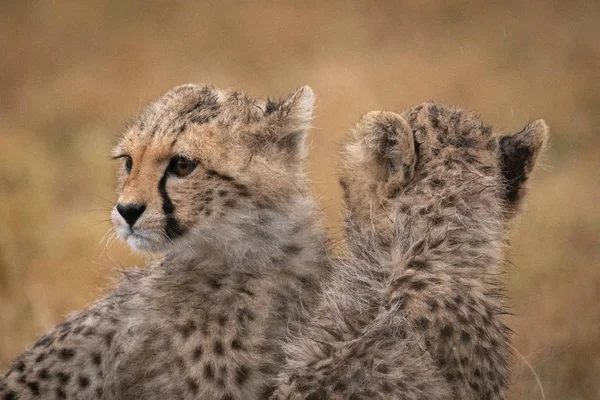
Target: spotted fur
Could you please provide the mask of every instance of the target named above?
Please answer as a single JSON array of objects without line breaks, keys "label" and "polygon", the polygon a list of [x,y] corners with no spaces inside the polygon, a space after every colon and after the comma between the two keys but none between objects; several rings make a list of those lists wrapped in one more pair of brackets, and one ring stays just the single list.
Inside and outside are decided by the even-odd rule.
[{"label": "spotted fur", "polygon": [[323,303],[299,337],[287,344],[288,363],[280,378],[280,386],[271,399],[305,400],[346,399],[504,399],[510,364],[509,331],[502,320],[503,308],[502,286],[499,280],[506,233],[525,192],[525,184],[546,141],[547,127],[540,119],[513,136],[503,136],[481,121],[474,114],[438,104],[427,103],[399,114],[388,112],[372,112],[363,117],[343,151],[341,180],[347,208],[348,259],[335,264],[332,283],[326,288]]},{"label": "spotted fur", "polygon": [[[183,85],[172,90],[146,108],[125,131],[113,154],[120,161],[118,192],[121,211],[115,208],[111,217],[117,234],[135,249],[165,254],[146,269],[130,271],[112,294],[55,328],[20,356],[0,381],[0,399],[195,399],[240,400],[268,398],[274,388],[274,378],[284,362],[281,344],[302,325],[305,312],[315,306],[321,283],[329,269],[324,234],[316,208],[307,192],[303,166],[305,137],[313,106],[313,92],[306,87],[271,105],[234,91],[221,91],[202,85]],[[173,165],[183,159],[194,168],[184,176],[176,175]],[[134,204],[137,215],[133,219],[125,207]]]}]

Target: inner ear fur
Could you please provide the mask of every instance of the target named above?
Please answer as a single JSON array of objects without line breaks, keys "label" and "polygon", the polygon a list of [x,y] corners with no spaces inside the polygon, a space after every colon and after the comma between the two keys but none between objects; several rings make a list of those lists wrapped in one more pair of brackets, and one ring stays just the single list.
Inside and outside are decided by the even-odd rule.
[{"label": "inner ear fur", "polygon": [[373,111],[365,114],[355,129],[357,134],[362,137],[362,144],[367,151],[366,156],[372,158],[373,163],[378,166],[381,183],[379,189],[379,194],[385,197],[392,197],[412,178],[417,158],[412,131],[407,122],[397,113],[385,111]]},{"label": "inner ear fur", "polygon": [[533,122],[527,125],[519,132],[513,135],[504,136],[499,139],[500,155],[500,165],[505,184],[505,200],[510,204],[516,204],[523,198],[525,191],[525,184],[529,176],[534,169],[539,156],[542,152],[547,142],[549,131],[548,127],[544,120],[540,119]]},{"label": "inner ear fur", "polygon": [[307,154],[305,142],[313,112],[315,99],[312,89],[308,86],[303,86],[290,95],[283,99],[276,101],[268,100],[265,107],[265,115],[267,119],[270,141],[275,144],[277,149],[301,159],[305,158]]}]

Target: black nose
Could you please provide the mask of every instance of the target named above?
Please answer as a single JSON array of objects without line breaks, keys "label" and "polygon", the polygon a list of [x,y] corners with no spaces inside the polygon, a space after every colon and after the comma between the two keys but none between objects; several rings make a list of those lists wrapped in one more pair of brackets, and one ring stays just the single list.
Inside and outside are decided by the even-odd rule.
[{"label": "black nose", "polygon": [[146,204],[117,204],[116,209],[129,225],[131,228],[138,219],[142,214],[146,208]]}]

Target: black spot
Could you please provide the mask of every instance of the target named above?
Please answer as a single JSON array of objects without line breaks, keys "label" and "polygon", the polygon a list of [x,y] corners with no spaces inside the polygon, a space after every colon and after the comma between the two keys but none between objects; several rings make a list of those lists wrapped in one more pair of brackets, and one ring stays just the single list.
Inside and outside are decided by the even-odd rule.
[{"label": "black spot", "polygon": [[415,254],[419,254],[422,253],[425,245],[425,240],[419,240],[413,247],[413,251]]},{"label": "black spot", "polygon": [[389,372],[389,369],[387,365],[385,364],[380,364],[376,367],[376,371],[381,373],[385,374]]},{"label": "black spot", "polygon": [[102,360],[101,355],[100,353],[94,353],[92,356],[92,361],[94,365],[99,366],[100,366]]},{"label": "black spot", "polygon": [[103,394],[103,390],[100,386],[95,389],[97,398],[102,398]]},{"label": "black spot", "polygon": [[237,318],[239,322],[249,321],[253,321],[255,318],[254,314],[249,310],[246,308],[240,308],[237,313]]},{"label": "black spot", "polygon": [[13,368],[15,371],[22,372],[25,370],[25,364],[22,360],[18,360],[14,365]]},{"label": "black spot", "polygon": [[440,203],[442,207],[454,207],[457,205],[457,201],[458,201],[455,195],[450,195],[448,196],[443,198]]},{"label": "black spot", "polygon": [[436,187],[440,187],[442,185],[442,181],[438,178],[433,178],[429,181],[431,185],[431,186]]},{"label": "black spot", "polygon": [[70,379],[70,375],[66,373],[62,372],[58,372],[57,374],[56,372],[56,376],[60,384],[60,385],[64,385],[68,383]]},{"label": "black spot", "polygon": [[282,101],[280,100],[275,100],[267,99],[267,102],[265,108],[265,115],[269,115],[275,112],[281,107]]},{"label": "black spot", "polygon": [[213,201],[213,197],[207,194],[204,195],[200,197],[200,199],[201,202],[206,205],[209,203]]},{"label": "black spot", "polygon": [[65,331],[63,332],[59,335],[58,340],[60,342],[64,341],[65,338],[69,335],[69,331]]},{"label": "black spot", "polygon": [[429,310],[433,312],[437,311],[439,308],[439,304],[435,299],[431,298],[430,297],[427,301],[428,307],[429,305]]},{"label": "black spot", "polygon": [[429,206],[421,208],[418,210],[418,214],[422,216],[429,214],[432,210],[432,206],[430,204]]},{"label": "black spot", "polygon": [[59,350],[58,355],[62,360],[68,360],[72,359],[75,355],[75,351],[73,349],[67,348],[63,348]]},{"label": "black spot", "polygon": [[185,339],[187,339],[197,328],[195,323],[191,320],[187,320],[187,322],[183,325],[178,326],[177,329],[183,337]]},{"label": "black spot", "polygon": [[224,197],[228,195],[229,194],[227,190],[219,190],[218,193],[219,196]]},{"label": "black spot", "polygon": [[194,115],[190,118],[190,122],[200,125],[204,124],[208,122],[216,116],[216,114],[212,114],[201,113]]},{"label": "black spot", "polygon": [[62,389],[64,388],[58,387],[60,388],[56,388],[55,393],[57,397],[57,398],[62,399],[66,399],[66,392]]},{"label": "black spot", "polygon": [[201,346],[197,346],[194,350],[192,354],[192,357],[193,361],[199,361],[202,356],[203,352],[203,350]]},{"label": "black spot", "polygon": [[393,387],[392,386],[389,382],[385,381],[384,381],[381,386],[383,392],[387,393],[391,393],[393,391]]},{"label": "black spot", "polygon": [[19,397],[17,393],[13,391],[10,391],[3,395],[3,400],[18,400]]},{"label": "black spot", "polygon": [[424,330],[428,328],[429,324],[429,320],[425,318],[418,318],[415,322],[418,329],[420,330]]},{"label": "black spot", "polygon": [[426,281],[420,280],[422,281],[413,281],[408,288],[416,291],[420,291],[427,287],[428,285]]},{"label": "black spot", "polygon": [[45,380],[49,379],[50,376],[49,372],[47,368],[42,368],[44,369],[39,370],[37,374],[38,378]]},{"label": "black spot", "polygon": [[451,141],[451,145],[452,145],[458,148],[467,148],[472,147],[475,145],[475,141],[472,139],[467,137],[461,136],[455,138]]},{"label": "black spot", "polygon": [[408,263],[407,268],[415,270],[426,270],[428,266],[426,262],[425,261],[417,260],[412,260]]},{"label": "black spot", "polygon": [[339,382],[334,385],[333,390],[338,392],[345,391],[347,387],[345,383],[341,382]]},{"label": "black spot", "polygon": [[41,347],[39,346],[47,347],[51,345],[53,343],[54,339],[48,335],[45,335],[37,341],[34,346],[35,347]]},{"label": "black spot", "polygon": [[234,199],[228,199],[223,202],[224,206],[229,208],[233,208],[237,205],[237,201]]},{"label": "black spot", "polygon": [[115,334],[115,331],[110,331],[104,334],[104,341],[106,345],[106,346],[110,347]]},{"label": "black spot", "polygon": [[207,209],[204,211],[204,215],[206,216],[210,216],[212,214],[212,210],[211,209]]},{"label": "black spot", "polygon": [[290,255],[294,255],[299,254],[302,250],[303,249],[299,246],[292,244],[290,244],[283,247],[283,252]]},{"label": "black spot", "polygon": [[224,327],[228,320],[228,316],[224,314],[219,316],[218,321],[219,326]]},{"label": "black spot", "polygon": [[440,111],[436,104],[430,104],[428,108],[429,113],[428,114],[431,123],[433,128],[438,129],[440,126],[440,121],[439,119],[440,115]]},{"label": "black spot", "polygon": [[217,340],[214,344],[213,349],[216,355],[221,356],[224,354],[224,350],[222,342],[219,340]]},{"label": "black spot", "polygon": [[171,239],[180,235],[184,233],[184,229],[180,226],[179,222],[174,215],[175,207],[170,198],[167,192],[166,187],[166,181],[169,174],[168,171],[169,169],[168,166],[160,180],[158,185],[158,189],[163,201],[162,208],[165,215],[166,220],[165,231],[167,237]]},{"label": "black spot", "polygon": [[214,278],[209,278],[207,282],[211,288],[216,289],[220,289],[222,286],[222,284],[218,279]]},{"label": "black spot", "polygon": [[327,400],[327,396],[326,391],[322,388],[319,389],[311,393],[307,396],[306,395],[305,400]]},{"label": "black spot", "polygon": [[447,339],[451,337],[454,331],[454,329],[449,325],[444,325],[441,330],[440,334],[443,339]]},{"label": "black spot", "polygon": [[458,311],[458,306],[452,301],[448,299],[447,298],[444,302],[445,307],[454,312],[457,311]]},{"label": "black spot", "polygon": [[89,386],[90,383],[89,378],[83,375],[80,375],[78,379],[78,383],[79,387],[83,389]]},{"label": "black spot", "polygon": [[186,383],[189,390],[192,394],[196,394],[198,391],[198,386],[197,382],[190,377],[189,376],[186,380]]},{"label": "black spot", "polygon": [[468,332],[464,331],[463,331],[460,338],[463,343],[465,343],[465,344],[470,342],[470,334]]},{"label": "black spot", "polygon": [[238,291],[247,295],[251,297],[252,297],[256,294],[250,290],[243,286],[237,289]]},{"label": "black spot", "polygon": [[250,195],[250,194],[247,187],[243,184],[235,182],[233,185],[238,191],[238,195],[242,197],[249,197]]},{"label": "black spot", "polygon": [[73,330],[73,334],[77,334],[81,333],[81,332],[84,328],[84,326],[81,326],[81,325],[77,327]]},{"label": "black spot", "polygon": [[33,396],[37,396],[36,397],[40,395],[40,388],[38,383],[34,381],[29,381],[31,382],[27,382],[27,386],[31,392]]},{"label": "black spot", "polygon": [[88,337],[96,334],[96,332],[94,328],[88,327],[83,334],[86,337]]},{"label": "black spot", "polygon": [[211,363],[208,363],[204,365],[204,377],[210,380],[214,379],[214,371],[213,367]]},{"label": "black spot", "polygon": [[232,340],[231,344],[231,348],[235,350],[239,350],[243,349],[243,346],[241,340],[237,338],[236,338]]},{"label": "black spot", "polygon": [[235,379],[238,385],[242,385],[248,380],[250,375],[250,371],[248,367],[247,367],[243,365],[237,368],[235,372]]}]

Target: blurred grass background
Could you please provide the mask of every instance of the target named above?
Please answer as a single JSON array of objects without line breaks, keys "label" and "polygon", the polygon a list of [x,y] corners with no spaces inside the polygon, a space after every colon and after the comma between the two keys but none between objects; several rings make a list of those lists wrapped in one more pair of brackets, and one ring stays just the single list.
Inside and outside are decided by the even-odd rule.
[{"label": "blurred grass background", "polygon": [[[113,270],[143,262],[121,245],[104,246],[113,192],[115,166],[108,158],[111,143],[127,118],[135,116],[141,106],[179,83],[200,82],[241,89],[255,96],[280,96],[303,84],[311,85],[318,96],[310,169],[313,186],[334,231],[340,227],[339,190],[334,177],[336,149],[343,136],[362,113],[372,109],[399,110],[432,99],[477,110],[487,122],[513,132],[532,119],[545,118],[552,128],[552,143],[528,201],[528,210],[515,226],[506,278],[513,316],[509,318],[517,350],[534,368],[549,399],[600,399],[600,3],[596,1],[540,1],[298,2],[100,1],[5,1],[0,1],[0,303],[0,370],[37,337],[72,311],[86,306],[112,284]],[[517,356],[510,398],[541,399],[533,374]]]}]

